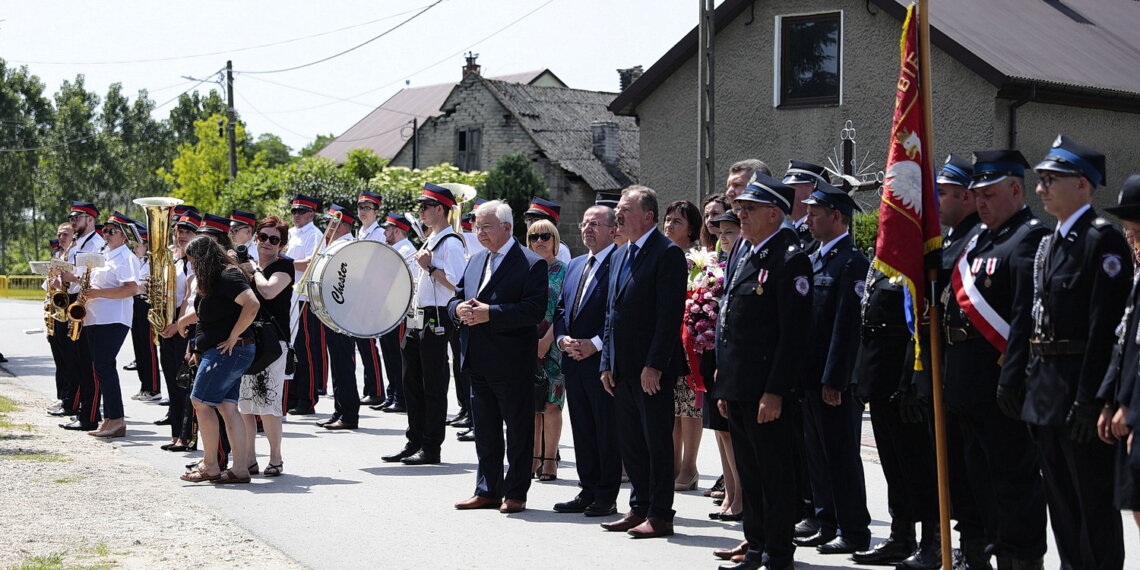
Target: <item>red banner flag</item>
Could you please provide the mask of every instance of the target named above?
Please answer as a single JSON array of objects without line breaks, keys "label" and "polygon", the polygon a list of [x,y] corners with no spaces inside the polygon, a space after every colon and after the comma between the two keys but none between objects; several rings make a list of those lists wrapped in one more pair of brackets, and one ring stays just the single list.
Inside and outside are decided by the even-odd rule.
[{"label": "red banner flag", "polygon": [[938,214],[938,205],[930,155],[930,133],[925,132],[924,107],[920,84],[922,69],[916,9],[913,4],[908,8],[900,42],[900,70],[896,87],[896,101],[880,210],[874,267],[889,277],[902,280],[905,284],[907,321],[911,332],[917,337],[917,323],[925,304],[926,275],[925,256],[941,249],[941,231]]}]

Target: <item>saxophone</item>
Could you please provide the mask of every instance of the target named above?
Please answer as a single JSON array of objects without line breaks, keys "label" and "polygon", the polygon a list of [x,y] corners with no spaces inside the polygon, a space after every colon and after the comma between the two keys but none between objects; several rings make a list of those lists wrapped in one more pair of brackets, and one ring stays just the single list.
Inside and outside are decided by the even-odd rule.
[{"label": "saxophone", "polygon": [[136,198],[133,202],[145,209],[147,217],[147,229],[150,239],[146,256],[150,269],[146,292],[150,307],[147,314],[148,321],[152,327],[151,334],[152,341],[158,345],[161,331],[172,322],[177,309],[175,305],[177,278],[176,270],[170,248],[170,223],[171,213],[174,207],[184,202],[180,199],[165,197]]},{"label": "saxophone", "polygon": [[66,316],[69,322],[69,339],[73,341],[78,340],[87,311],[85,305],[87,301],[86,297],[86,293],[90,286],[92,267],[88,266],[81,280],[81,288],[76,301],[66,307]]}]

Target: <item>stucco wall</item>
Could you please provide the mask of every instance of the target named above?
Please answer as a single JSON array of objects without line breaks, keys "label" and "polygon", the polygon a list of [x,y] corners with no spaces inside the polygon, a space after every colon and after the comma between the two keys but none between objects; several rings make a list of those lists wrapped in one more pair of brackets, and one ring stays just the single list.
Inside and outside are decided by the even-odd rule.
[{"label": "stucco wall", "polygon": [[[902,23],[881,11],[872,16],[861,1],[810,0],[796,1],[756,2],[754,23],[745,25],[752,15],[746,10],[718,34],[716,41],[716,160],[719,170],[726,173],[730,164],[744,158],[761,158],[779,175],[791,158],[829,165],[828,159],[840,145],[839,135],[845,121],[851,120],[856,130],[858,160],[881,170],[884,165],[899,65],[898,43]],[[777,110],[773,105],[776,16],[832,11],[843,10],[843,99],[840,106]],[[637,107],[641,129],[642,180],[668,199],[695,199],[697,179],[696,56],[691,58]],[[996,89],[940,50],[932,54],[934,98],[935,152],[940,161],[949,151],[968,155],[971,150],[993,148]]]}]

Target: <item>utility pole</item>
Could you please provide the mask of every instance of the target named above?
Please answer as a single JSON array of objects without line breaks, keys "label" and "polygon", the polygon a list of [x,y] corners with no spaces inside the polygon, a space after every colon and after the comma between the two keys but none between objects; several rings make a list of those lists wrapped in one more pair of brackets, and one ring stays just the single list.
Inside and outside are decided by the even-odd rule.
[{"label": "utility pole", "polygon": [[231,181],[236,178],[237,172],[236,141],[236,117],[234,97],[233,82],[232,61],[228,60],[226,66],[227,112],[228,123],[227,134],[229,154],[229,160],[230,172],[229,177]]},{"label": "utility pole", "polygon": [[714,59],[715,43],[714,0],[698,0],[700,5],[698,56],[699,89],[698,100],[699,123],[698,134],[698,159],[699,175],[696,203],[700,204],[716,187],[715,158],[715,116],[714,93]]}]

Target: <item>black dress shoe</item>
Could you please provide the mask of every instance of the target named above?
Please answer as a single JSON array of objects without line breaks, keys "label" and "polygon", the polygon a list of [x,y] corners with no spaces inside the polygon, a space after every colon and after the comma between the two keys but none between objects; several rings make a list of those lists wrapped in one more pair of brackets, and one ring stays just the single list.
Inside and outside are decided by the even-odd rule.
[{"label": "black dress shoe", "polygon": [[384,409],[383,408],[383,412],[390,413],[406,413],[406,409],[402,403],[396,403]]},{"label": "black dress shoe", "polygon": [[[718,514],[717,520],[728,522],[738,522],[743,520],[743,512],[735,514],[727,513],[715,513]],[[710,517],[714,513],[710,513]]]},{"label": "black dress shoe", "polygon": [[818,519],[812,518],[804,518],[795,525],[794,532],[794,537],[802,538],[811,536],[818,533],[820,530],[820,525]]},{"label": "black dress shoe", "polygon": [[169,415],[168,415],[154,421],[154,425],[170,425],[171,423],[171,419],[170,421]]},{"label": "black dress shoe", "polygon": [[915,552],[918,544],[912,539],[900,539],[892,536],[869,550],[856,552],[852,556],[852,560],[858,564],[887,565],[894,564],[902,561]]},{"label": "black dress shoe", "polygon": [[374,396],[368,396],[360,400],[361,405],[378,405],[382,404],[385,400],[381,398]]},{"label": "black dress shoe", "polygon": [[349,423],[342,420],[337,420],[337,421],[326,424],[322,426],[327,430],[351,430],[358,429],[358,424],[354,423]]},{"label": "black dress shoe", "polygon": [[48,411],[49,415],[57,417],[63,417],[72,416],[76,414],[76,410],[72,410],[59,406]]},{"label": "black dress shoe", "polygon": [[913,570],[928,570],[937,569],[942,567],[941,552],[941,548],[939,544],[926,545],[910,556],[896,565],[896,569]]},{"label": "black dress shoe", "polygon": [[739,562],[728,564],[723,564],[718,566],[718,570],[760,570],[761,568],[765,568],[760,560],[750,560],[746,559]]},{"label": "black dress shoe", "polygon": [[454,425],[454,423],[463,421],[468,418],[468,414],[466,410],[462,410],[452,418],[447,419],[445,423],[448,425]]},{"label": "black dress shoe", "polygon": [[312,407],[302,407],[298,406],[288,410],[287,413],[289,415],[311,415],[315,414],[315,409]]},{"label": "black dress shoe", "polygon": [[137,370],[137,361],[133,361],[130,363],[122,367],[124,371],[133,371]]},{"label": "black dress shoe", "polygon": [[798,546],[807,547],[818,546],[829,542],[835,538],[835,534],[825,534],[822,532],[818,532],[813,535],[806,537],[793,538],[793,542]]},{"label": "black dress shoe", "polygon": [[557,503],[554,505],[553,510],[560,513],[584,513],[593,501],[585,498],[580,494],[570,501]]},{"label": "black dress shoe", "polygon": [[457,440],[464,442],[472,442],[476,441],[475,435],[472,427],[465,431],[457,434]]},{"label": "black dress shoe", "polygon": [[584,511],[585,516],[590,517],[596,517],[609,516],[617,513],[615,501],[594,500]]},{"label": "black dress shoe", "polygon": [[385,462],[399,462],[417,453],[418,450],[409,448],[405,448],[398,453],[380,457]]},{"label": "black dress shoe", "polygon": [[339,417],[334,415],[328,418],[315,422],[315,425],[319,427],[324,427],[329,424],[339,421]]},{"label": "black dress shoe", "polygon": [[60,427],[67,430],[80,431],[93,431],[98,428],[98,423],[92,423],[75,420],[68,423],[59,424]]},{"label": "black dress shoe", "polygon": [[843,536],[839,536],[834,538],[830,541],[817,546],[817,551],[821,554],[850,554],[861,551],[867,550],[869,546],[869,541],[857,541],[849,539]]},{"label": "black dress shoe", "polygon": [[472,421],[469,417],[465,417],[450,424],[452,428],[463,429],[470,429],[473,425]]},{"label": "black dress shoe", "polygon": [[170,402],[169,398],[165,397],[163,397],[158,403],[158,405],[163,406],[169,406]]},{"label": "black dress shoe", "polygon": [[410,456],[404,458],[400,461],[406,465],[417,465],[436,464],[440,463],[440,457],[438,453],[429,453],[421,450]]}]

